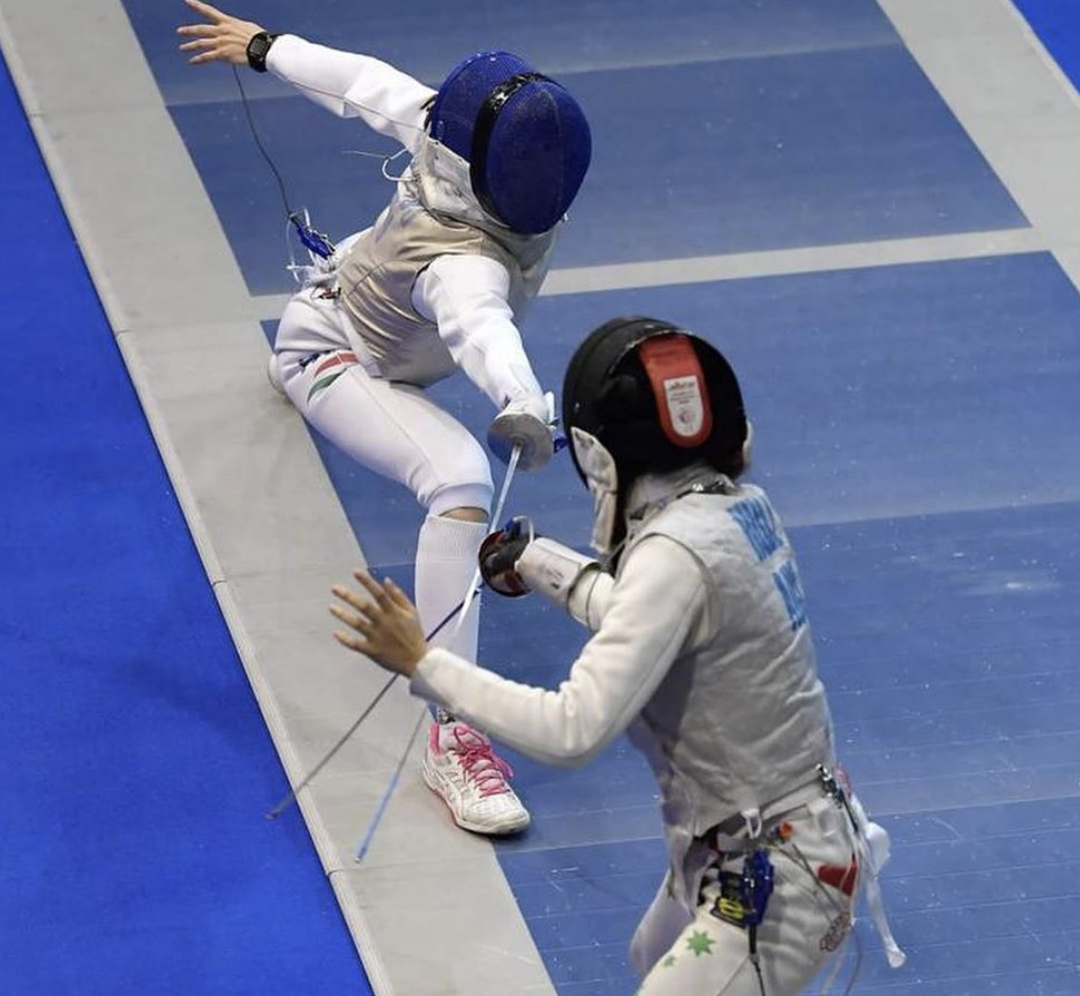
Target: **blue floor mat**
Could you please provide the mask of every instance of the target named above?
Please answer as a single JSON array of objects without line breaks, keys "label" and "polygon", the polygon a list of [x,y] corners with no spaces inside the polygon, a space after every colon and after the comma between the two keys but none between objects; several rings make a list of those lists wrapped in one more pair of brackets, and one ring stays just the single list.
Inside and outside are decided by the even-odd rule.
[{"label": "blue floor mat", "polygon": [[[1025,218],[902,46],[805,53],[577,73],[571,85],[593,125],[593,161],[555,255],[557,267],[574,267],[1024,227]],[[306,205],[320,226],[337,239],[370,225],[394,190],[379,174],[379,161],[349,152],[385,153],[392,147],[355,120],[342,122],[298,95],[252,102],[262,140],[286,178],[293,206]],[[215,206],[253,294],[290,290],[282,262],[284,220],[277,185],[253,144],[235,91],[229,99],[171,106],[171,113]],[[642,128],[650,121],[665,121],[663,129]]]}]

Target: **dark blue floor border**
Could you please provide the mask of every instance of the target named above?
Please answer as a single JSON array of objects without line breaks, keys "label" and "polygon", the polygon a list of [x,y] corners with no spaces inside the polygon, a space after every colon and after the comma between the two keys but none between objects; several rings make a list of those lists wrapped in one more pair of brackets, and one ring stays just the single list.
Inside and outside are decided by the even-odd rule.
[{"label": "dark blue floor border", "polygon": [[0,991],[9,996],[114,996],[123,993],[187,996],[370,993],[349,934],[298,812],[270,824],[262,815],[288,787],[98,301],[5,67],[0,64],[0,205],[7,237],[0,241],[0,312],[9,349],[0,402],[0,629],[0,844]]},{"label": "dark blue floor border", "polygon": [[1080,10],[1074,0],[1013,0],[1016,7],[1026,20],[1046,49],[1075,86],[1080,86]]}]

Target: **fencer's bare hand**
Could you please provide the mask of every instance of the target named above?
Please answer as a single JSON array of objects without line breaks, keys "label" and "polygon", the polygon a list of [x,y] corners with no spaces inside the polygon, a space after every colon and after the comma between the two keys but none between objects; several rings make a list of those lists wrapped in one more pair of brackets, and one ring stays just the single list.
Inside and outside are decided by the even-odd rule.
[{"label": "fencer's bare hand", "polygon": [[193,64],[222,61],[238,65],[247,65],[247,47],[252,37],[264,30],[260,25],[233,17],[200,0],[184,0],[188,6],[206,19],[205,23],[180,26],[177,30],[178,34],[193,39],[179,45],[181,51],[195,53],[188,61]]},{"label": "fencer's bare hand", "polygon": [[378,583],[365,571],[356,571],[353,576],[367,592],[366,596],[343,585],[335,585],[331,590],[345,605],[334,604],[329,608],[332,614],[349,627],[351,631],[335,631],[333,635],[343,646],[367,656],[388,670],[411,677],[428,648],[419,620],[418,612],[406,594],[390,579]]}]

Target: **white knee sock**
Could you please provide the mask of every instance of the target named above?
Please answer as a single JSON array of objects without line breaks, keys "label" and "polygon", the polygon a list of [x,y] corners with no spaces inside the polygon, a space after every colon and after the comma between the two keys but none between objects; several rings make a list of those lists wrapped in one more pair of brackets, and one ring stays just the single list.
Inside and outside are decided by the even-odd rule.
[{"label": "white knee sock", "polygon": [[[489,528],[487,524],[429,515],[425,520],[419,534],[415,568],[415,599],[425,633],[430,632],[466,595],[475,572],[479,547]],[[459,626],[459,616],[455,615],[431,641],[433,645],[443,647],[471,661],[477,659],[480,594],[473,598],[467,617]]]}]

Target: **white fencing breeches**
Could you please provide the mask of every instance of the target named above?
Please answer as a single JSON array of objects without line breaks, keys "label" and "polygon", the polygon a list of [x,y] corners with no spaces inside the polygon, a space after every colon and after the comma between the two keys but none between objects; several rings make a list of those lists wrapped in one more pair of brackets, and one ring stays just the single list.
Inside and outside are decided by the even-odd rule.
[{"label": "white fencing breeches", "polygon": [[[430,631],[465,594],[476,566],[476,553],[487,530],[486,524],[448,519],[444,514],[457,508],[474,508],[488,514],[493,492],[490,464],[484,449],[462,424],[428,398],[420,388],[383,380],[370,358],[355,352],[345,331],[349,318],[334,300],[321,297],[318,287],[307,287],[294,296],[284,310],[275,342],[278,373],[287,396],[309,424],[358,463],[409,488],[427,513],[417,550],[415,597],[425,631]],[[456,628],[452,649],[468,659],[476,659],[477,613],[474,609],[460,629],[452,619],[437,641],[441,646]]]},{"label": "white fencing breeches", "polygon": [[427,511],[436,516],[458,507],[473,507],[488,512],[493,492],[489,460],[483,448],[462,424],[434,403],[418,387],[381,380],[371,359],[355,353],[344,330],[349,318],[334,300],[321,299],[317,288],[307,288],[293,297],[283,312],[275,344],[281,381],[290,400],[312,426],[349,456],[370,469],[409,488]]},{"label": "white fencing breeches", "polygon": [[[844,813],[832,805],[816,817],[804,813],[789,820],[793,833],[789,842],[769,851],[775,873],[775,886],[757,933],[758,958],[766,996],[793,996],[802,991],[840,947],[848,934],[853,912],[853,899],[839,888],[820,880],[819,868],[847,869],[852,861],[854,841]],[[631,945],[631,961],[643,979],[638,996],[761,996],[761,986],[750,958],[747,931],[717,917],[713,912],[719,891],[715,885],[704,887],[699,907],[691,911],[672,897],[665,882],[640,924]],[[741,855],[721,867],[735,869],[741,867]]]}]

